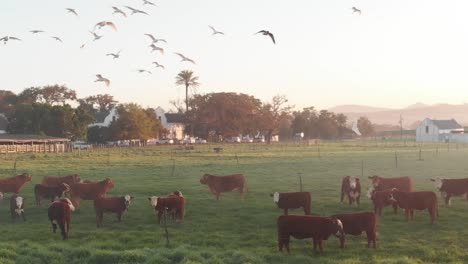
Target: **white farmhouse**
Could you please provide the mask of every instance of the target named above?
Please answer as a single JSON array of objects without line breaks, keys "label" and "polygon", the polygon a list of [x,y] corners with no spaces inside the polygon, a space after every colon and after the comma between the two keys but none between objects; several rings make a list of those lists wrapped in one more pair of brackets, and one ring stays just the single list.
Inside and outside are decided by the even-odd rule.
[{"label": "white farmhouse", "polygon": [[94,115],[96,122],[92,124],[88,125],[88,127],[92,127],[96,126],[103,127],[109,127],[112,122],[118,119],[118,115],[117,110],[116,108],[113,108],[109,111],[104,111],[96,112]]},{"label": "white farmhouse", "polygon": [[156,115],[159,120],[164,128],[168,130],[168,134],[167,137],[171,139],[183,139],[185,136],[184,132],[185,128],[184,121],[185,123],[185,115],[180,113],[165,113],[164,109],[158,106],[155,110]]},{"label": "white farmhouse", "polygon": [[419,142],[468,142],[468,134],[464,134],[464,128],[453,119],[447,120],[436,120],[425,118],[419,125],[416,129],[416,141]]}]

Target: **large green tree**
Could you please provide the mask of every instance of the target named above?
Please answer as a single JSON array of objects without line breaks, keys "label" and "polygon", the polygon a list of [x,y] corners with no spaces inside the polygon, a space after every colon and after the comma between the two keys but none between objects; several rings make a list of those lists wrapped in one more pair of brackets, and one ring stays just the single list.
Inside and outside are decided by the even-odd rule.
[{"label": "large green tree", "polygon": [[362,116],[364,117],[360,117],[357,122],[357,126],[362,136],[366,137],[370,136],[374,134],[374,129],[373,125],[370,120],[366,117]]},{"label": "large green tree", "polygon": [[151,109],[144,109],[140,106],[131,102],[130,104],[123,104],[118,106],[117,110],[119,117],[116,121],[112,122],[110,127],[111,140],[125,140],[136,139],[145,140],[158,137],[162,127],[153,110]]}]

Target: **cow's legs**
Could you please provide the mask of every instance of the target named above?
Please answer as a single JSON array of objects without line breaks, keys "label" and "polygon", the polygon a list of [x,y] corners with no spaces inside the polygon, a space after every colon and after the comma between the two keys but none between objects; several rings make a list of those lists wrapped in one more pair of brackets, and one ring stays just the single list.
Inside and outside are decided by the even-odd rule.
[{"label": "cow's legs", "polygon": [[359,195],[356,199],[356,202],[359,207],[360,204],[360,197]]},{"label": "cow's legs", "polygon": [[323,241],[324,240],[320,239],[319,238],[318,243],[320,251],[320,253],[323,253]]},{"label": "cow's legs", "polygon": [[21,214],[23,221],[26,221],[24,212],[21,212]]},{"label": "cow's legs", "polygon": [[51,221],[52,225],[53,233],[56,233],[57,225],[57,224],[53,222],[57,220],[53,220]]},{"label": "cow's legs", "polygon": [[414,210],[412,209],[410,209],[410,219],[413,220],[414,218]]},{"label": "cow's legs", "polygon": [[64,222],[60,222],[59,225],[59,227],[61,231],[62,239],[65,240],[67,239],[67,234],[65,228],[65,224]]},{"label": "cow's legs", "polygon": [[398,214],[397,213],[398,206],[397,203],[393,203],[392,206],[394,210],[394,214]]},{"label": "cow's legs", "polygon": [[285,212],[282,214],[287,215],[288,215],[288,208],[284,208],[283,211]]},{"label": "cow's legs", "polygon": [[117,216],[118,222],[121,222],[122,214],[122,212],[117,212]]},{"label": "cow's legs", "polygon": [[407,223],[409,220],[410,209],[405,209],[405,216]]},{"label": "cow's legs", "polygon": [[366,232],[368,243],[367,247],[369,248],[371,246],[371,242],[374,249],[376,248],[376,236],[375,232],[371,230],[367,230]]},{"label": "cow's legs", "polygon": [[445,204],[450,207],[451,205],[451,194],[447,193],[445,199]]},{"label": "cow's legs", "polygon": [[317,242],[315,238],[313,238],[313,249],[315,253],[317,250]]},{"label": "cow's legs", "polygon": [[102,225],[103,213],[98,211],[96,211],[96,224],[98,228]]},{"label": "cow's legs", "polygon": [[158,213],[157,217],[158,215],[158,224],[162,223],[161,222],[161,217],[163,214],[163,210],[159,210]]},{"label": "cow's legs", "polygon": [[342,190],[341,195],[340,202],[343,203],[344,198],[344,194],[345,195],[343,191]]}]

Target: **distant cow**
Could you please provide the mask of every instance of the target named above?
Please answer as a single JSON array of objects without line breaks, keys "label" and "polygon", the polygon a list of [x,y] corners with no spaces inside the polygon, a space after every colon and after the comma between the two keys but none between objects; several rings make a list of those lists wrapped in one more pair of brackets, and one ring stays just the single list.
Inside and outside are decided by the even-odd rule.
[{"label": "distant cow", "polygon": [[371,212],[361,212],[357,213],[352,213],[340,214],[332,215],[331,217],[339,219],[342,222],[343,226],[344,233],[347,234],[356,236],[360,235],[364,232],[366,232],[368,242],[367,247],[370,247],[372,242],[372,246],[375,250],[376,246],[377,232],[377,226],[376,217],[375,213]]},{"label": "distant cow", "polygon": [[156,196],[148,197],[151,205],[157,213],[158,223],[161,224],[161,217],[165,211],[170,214],[173,220],[178,221],[176,220],[182,221],[185,215],[185,197],[179,191],[180,195],[173,193],[165,197],[160,197]]},{"label": "distant cow", "polygon": [[451,204],[451,197],[454,196],[459,196],[464,195],[466,196],[466,200],[468,203],[468,178],[456,179],[443,179],[438,178],[434,179],[430,179],[435,183],[437,189],[441,192],[442,197],[444,198],[445,204],[450,206]]},{"label": "distant cow", "polygon": [[74,206],[78,208],[81,200],[94,200],[105,196],[107,191],[113,188],[114,186],[113,182],[109,177],[99,182],[93,183],[75,183],[70,186],[70,194],[71,200]]},{"label": "distant cow", "polygon": [[22,217],[23,221],[25,221],[24,206],[24,200],[26,200],[22,197],[17,195],[18,194],[13,194],[10,199],[10,211],[11,217],[13,222],[20,217]]},{"label": "distant cow", "polygon": [[0,178],[0,192],[5,193],[11,193],[18,194],[20,190],[26,182],[30,182],[32,177],[29,174],[25,173],[19,175],[11,177],[5,178]]},{"label": "distant cow", "polygon": [[57,186],[53,187],[46,186],[41,184],[36,184],[34,190],[36,202],[36,205],[39,206],[41,205],[41,199],[50,199],[52,203],[56,197],[61,198],[64,194],[65,193],[70,191],[70,187],[67,183],[62,183]]},{"label": "distant cow", "polygon": [[48,211],[48,216],[50,221],[52,225],[53,233],[56,233],[57,225],[58,225],[61,231],[62,239],[64,240],[68,239],[68,235],[71,221],[71,212],[75,210],[75,209],[71,201],[67,198],[63,198],[61,199],[57,199],[49,206]]},{"label": "distant cow", "polygon": [[408,221],[410,216],[413,220],[413,210],[423,210],[427,209],[429,213],[431,220],[431,225],[436,221],[438,214],[438,210],[437,197],[435,192],[429,191],[405,192],[400,191],[394,188],[391,193],[390,200],[398,203],[399,207],[405,209],[405,213],[406,221]]},{"label": "distant cow", "polygon": [[273,197],[273,201],[277,204],[278,207],[284,210],[284,215],[288,215],[288,209],[296,209],[302,207],[305,215],[310,215],[311,207],[311,196],[310,192],[290,192],[282,193],[276,192],[270,195]]},{"label": "distant cow", "polygon": [[340,247],[344,249],[345,237],[342,222],[338,219],[329,217],[302,215],[282,215],[277,219],[278,239],[278,247],[281,252],[285,246],[288,253],[290,252],[289,244],[291,236],[297,239],[313,238],[314,250],[316,251],[318,246],[320,250],[320,253],[323,253],[323,240],[327,240],[332,235],[337,236],[340,240]]},{"label": "distant cow", "polygon": [[96,221],[97,227],[102,226],[103,216],[104,212],[109,212],[116,213],[118,221],[121,222],[122,216],[124,212],[128,211],[129,205],[133,201],[134,197],[129,195],[126,195],[121,197],[102,197],[94,200],[94,206],[96,214]]},{"label": "distant cow", "polygon": [[412,191],[412,187],[411,180],[409,177],[405,176],[403,177],[387,178],[375,175],[368,178],[372,181],[371,182],[372,186],[374,187],[375,191],[381,191],[396,188],[401,191],[410,192]]},{"label": "distant cow", "polygon": [[62,183],[64,183],[70,185],[81,182],[81,179],[79,175],[77,174],[71,174],[73,175],[63,176],[44,176],[41,184],[45,186],[53,187],[58,186]]},{"label": "distant cow", "polygon": [[360,202],[361,188],[360,179],[356,177],[346,176],[342,179],[341,193],[341,197],[340,201],[343,202],[345,195],[349,198],[348,199],[350,206],[355,200],[359,206]]},{"label": "distant cow", "polygon": [[229,192],[237,189],[243,198],[244,191],[244,187],[246,187],[245,178],[243,174],[237,174],[222,176],[217,176],[208,174],[204,174],[202,178],[200,179],[200,183],[208,185],[210,192],[215,196],[218,201],[219,197],[222,192]]}]

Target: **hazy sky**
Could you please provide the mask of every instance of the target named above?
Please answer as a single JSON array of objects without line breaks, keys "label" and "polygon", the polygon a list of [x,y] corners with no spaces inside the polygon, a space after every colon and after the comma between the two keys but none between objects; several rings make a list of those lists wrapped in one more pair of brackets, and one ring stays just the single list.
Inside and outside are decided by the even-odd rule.
[{"label": "hazy sky", "polygon": [[[110,93],[122,102],[137,102],[144,106],[169,106],[168,100],[184,97],[184,88],[174,86],[174,79],[179,70],[190,69],[198,75],[202,84],[198,89],[200,93],[231,91],[251,94],[263,100],[270,100],[273,95],[286,94],[290,102],[298,108],[309,106],[325,108],[340,104],[362,104],[390,107],[402,107],[416,102],[433,103],[461,103],[468,100],[468,0],[439,1],[425,0],[324,0],[320,1],[304,0],[287,1],[269,0],[236,0],[157,0],[157,7],[143,6],[141,0],[2,0],[0,4],[0,38],[7,35],[20,37],[22,42],[11,41],[6,45],[0,44],[0,88],[18,92],[27,87],[51,84],[64,84],[77,91],[80,97],[101,93]],[[114,22],[118,28],[117,32],[104,28],[98,32],[105,37],[93,43],[90,31],[96,23],[104,20]],[[151,16],[137,14],[125,18],[112,12],[111,5],[126,10],[124,4],[147,11]],[[167,44],[157,44],[166,50],[164,55],[151,51],[149,38],[143,33],[150,33],[167,40]],[[275,34],[277,45],[265,36],[252,34],[265,28]],[[102,83],[95,83],[95,74],[101,74],[113,81],[109,89]],[[173,52],[179,52],[195,60],[197,65],[181,61]],[[225,36],[212,36],[208,24],[225,32]],[[104,54],[122,50],[120,59],[114,60]],[[151,62],[155,60],[166,66],[166,70],[155,69]],[[79,18],[65,11],[66,7],[75,8],[79,13]],[[48,33],[33,35],[27,31],[40,28]],[[153,75],[136,73],[139,68],[151,70]],[[360,8],[363,15],[352,14],[351,6]],[[60,36],[65,43],[61,44],[48,36]],[[82,43],[88,43],[84,49],[79,48]]]}]

